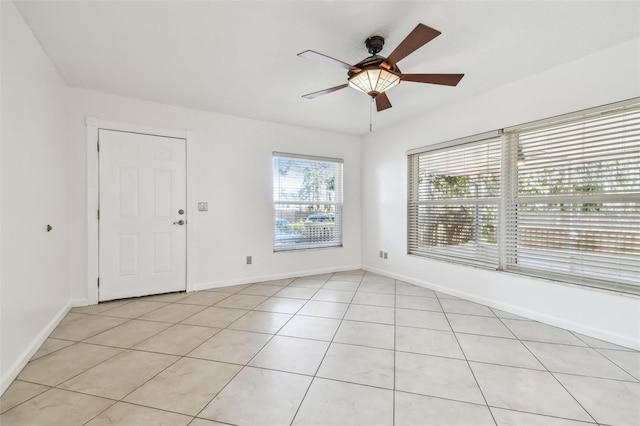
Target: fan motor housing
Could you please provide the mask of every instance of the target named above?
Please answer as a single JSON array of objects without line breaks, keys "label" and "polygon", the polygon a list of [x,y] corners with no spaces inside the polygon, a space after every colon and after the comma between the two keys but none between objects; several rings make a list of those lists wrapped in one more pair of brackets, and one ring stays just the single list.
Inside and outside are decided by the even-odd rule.
[{"label": "fan motor housing", "polygon": [[380,36],[375,35],[370,37],[365,40],[365,45],[367,48],[368,52],[372,55],[377,55],[382,49],[384,45],[384,38]]}]

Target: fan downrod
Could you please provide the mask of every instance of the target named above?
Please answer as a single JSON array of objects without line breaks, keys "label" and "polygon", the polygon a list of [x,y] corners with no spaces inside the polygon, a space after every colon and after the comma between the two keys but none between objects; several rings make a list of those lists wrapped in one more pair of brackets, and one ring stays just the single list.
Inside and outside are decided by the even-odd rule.
[{"label": "fan downrod", "polygon": [[381,36],[371,36],[365,40],[365,45],[367,48],[368,52],[372,55],[377,55],[382,49],[384,45],[384,38]]}]

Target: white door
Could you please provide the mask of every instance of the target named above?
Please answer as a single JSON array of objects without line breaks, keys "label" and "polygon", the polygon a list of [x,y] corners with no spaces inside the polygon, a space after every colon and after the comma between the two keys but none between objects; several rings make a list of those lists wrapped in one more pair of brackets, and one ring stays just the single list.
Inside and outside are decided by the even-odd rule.
[{"label": "white door", "polygon": [[99,301],[184,290],[186,286],[186,141],[181,139],[99,129]]}]

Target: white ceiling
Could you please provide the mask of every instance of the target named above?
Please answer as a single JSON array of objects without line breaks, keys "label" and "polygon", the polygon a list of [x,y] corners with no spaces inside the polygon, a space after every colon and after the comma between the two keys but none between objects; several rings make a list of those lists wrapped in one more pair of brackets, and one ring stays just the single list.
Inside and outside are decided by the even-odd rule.
[{"label": "white ceiling", "polygon": [[443,34],[398,63],[404,73],[463,73],[467,74],[456,88],[405,82],[387,92],[394,108],[375,114],[376,129],[412,118],[429,110],[489,90],[639,36],[640,32],[640,2],[544,1],[521,2],[345,1],[124,1],[16,1],[18,9],[69,85],[152,101],[301,126],[359,135],[369,131],[370,97],[349,88],[311,100],[300,98],[304,94],[346,83],[346,71],[337,67],[295,56],[308,48],[353,64],[368,56],[363,41],[369,36],[378,34],[387,38],[382,55],[386,57],[419,22],[440,30]]}]

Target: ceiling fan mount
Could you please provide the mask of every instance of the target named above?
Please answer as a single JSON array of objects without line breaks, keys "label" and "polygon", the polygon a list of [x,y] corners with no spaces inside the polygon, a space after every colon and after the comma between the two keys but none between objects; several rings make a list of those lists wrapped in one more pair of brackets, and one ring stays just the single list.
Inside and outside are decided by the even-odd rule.
[{"label": "ceiling fan mount", "polygon": [[419,24],[386,58],[378,55],[382,50],[385,42],[383,37],[375,35],[365,39],[365,46],[371,55],[355,65],[351,65],[323,54],[310,50],[299,53],[300,57],[327,62],[347,70],[348,83],[304,95],[303,98],[312,99],[350,86],[367,94],[375,99],[377,110],[382,111],[392,106],[385,92],[403,81],[407,81],[450,86],[456,86],[465,74],[403,74],[395,64],[442,33],[423,24]]},{"label": "ceiling fan mount", "polygon": [[375,35],[370,37],[365,40],[365,45],[368,51],[372,55],[377,55],[382,49],[385,43],[384,38],[380,36]]}]

